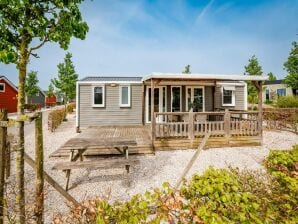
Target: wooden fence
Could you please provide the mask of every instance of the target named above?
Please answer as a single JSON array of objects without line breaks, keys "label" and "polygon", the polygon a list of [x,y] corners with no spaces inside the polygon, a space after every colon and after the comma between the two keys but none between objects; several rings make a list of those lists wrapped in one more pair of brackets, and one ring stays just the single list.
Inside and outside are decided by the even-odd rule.
[{"label": "wooden fence", "polygon": [[230,112],[228,109],[224,112],[174,112],[154,113],[154,118],[152,124],[152,134],[153,138],[183,137],[187,137],[191,139],[197,137],[203,136],[208,132],[210,132],[212,136],[256,136],[260,134],[260,126],[258,120],[258,112]]}]

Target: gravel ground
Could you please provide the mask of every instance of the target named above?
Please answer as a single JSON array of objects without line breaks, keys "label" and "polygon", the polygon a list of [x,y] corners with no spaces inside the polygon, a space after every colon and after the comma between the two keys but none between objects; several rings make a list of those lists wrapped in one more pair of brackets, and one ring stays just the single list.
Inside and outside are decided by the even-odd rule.
[{"label": "gravel ground", "polygon": [[[140,160],[139,164],[132,168],[131,177],[131,187],[127,186],[125,171],[123,169],[103,170],[76,170],[72,172],[70,181],[71,187],[69,193],[79,200],[100,196],[108,197],[110,201],[121,200],[126,200],[136,193],[142,193],[150,189],[161,186],[162,183],[166,181],[174,185],[182,173],[188,162],[194,154],[194,150],[177,150],[175,151],[157,152],[156,155],[135,156]],[[189,174],[197,173],[201,173],[210,166],[218,168],[224,168],[229,166],[265,172],[261,162],[268,154],[270,149],[290,149],[294,144],[298,144],[298,135],[288,132],[279,131],[275,132],[270,132],[264,132],[264,146],[256,147],[213,148],[201,152]],[[45,169],[57,182],[64,186],[66,178],[64,173],[59,171],[55,171],[51,169],[57,161],[65,161],[65,159],[57,159],[49,158],[49,155],[60,147],[67,140],[78,135],[75,131],[75,115],[73,114],[68,117],[68,122],[63,123],[54,133],[48,132],[46,122],[44,128],[44,139]],[[53,212],[64,212],[67,208],[62,197],[52,188],[47,186],[48,191],[45,204],[46,216],[46,223],[50,223]],[[34,157],[34,131],[29,131],[26,135],[25,142],[26,152]],[[34,181],[33,170],[28,166],[26,166],[26,177]],[[45,121],[48,113],[44,112]],[[29,130],[34,127],[27,126]]]}]

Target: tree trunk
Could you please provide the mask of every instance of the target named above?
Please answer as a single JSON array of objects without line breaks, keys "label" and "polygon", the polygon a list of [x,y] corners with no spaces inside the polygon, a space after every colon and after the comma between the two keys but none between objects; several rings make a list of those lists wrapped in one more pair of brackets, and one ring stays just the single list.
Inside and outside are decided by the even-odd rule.
[{"label": "tree trunk", "polygon": [[44,199],[44,193],[43,189],[44,185],[43,164],[43,142],[42,121],[42,114],[40,111],[35,121],[35,156],[36,166],[35,187],[35,215],[36,223],[38,224],[42,224],[43,222]]},{"label": "tree trunk", "polygon": [[[25,223],[25,203],[24,180],[24,121],[19,121],[18,124],[18,139],[16,153],[16,162],[15,160],[16,168],[16,223],[21,224]],[[28,53],[27,51],[28,45],[24,37],[20,47],[20,52],[18,66],[19,73],[18,94],[18,104],[17,108],[18,114],[18,120],[24,115],[25,95],[25,85],[26,73]]]},{"label": "tree trunk", "polygon": [[[4,222],[4,196],[5,176],[5,169],[6,159],[5,157],[6,153],[6,149],[7,141],[6,143],[7,132],[7,128],[5,127],[0,127],[0,224],[3,224]],[[0,121],[7,121],[7,111],[2,109],[0,109]]]},{"label": "tree trunk", "polygon": [[64,111],[65,109],[64,117],[64,121],[67,121],[67,117],[66,119],[67,115],[67,110],[66,97],[63,97],[64,105]]}]

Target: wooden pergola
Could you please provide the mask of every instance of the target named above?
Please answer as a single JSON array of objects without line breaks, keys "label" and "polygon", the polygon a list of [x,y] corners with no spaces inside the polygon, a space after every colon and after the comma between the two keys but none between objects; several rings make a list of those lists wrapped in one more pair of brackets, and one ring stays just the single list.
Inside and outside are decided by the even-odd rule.
[{"label": "wooden pergola", "polygon": [[[230,136],[231,128],[231,114],[236,114],[236,112],[230,112],[229,110],[225,110],[225,113],[221,112],[199,112],[193,113],[192,111],[188,112],[175,112],[158,113],[154,111],[154,92],[154,88],[158,86],[162,82],[167,82],[167,83],[183,81],[184,82],[194,82],[207,83],[213,82],[215,85],[217,81],[251,81],[257,89],[258,95],[258,111],[256,112],[238,111],[238,116],[242,118],[244,114],[249,115],[248,116],[252,115],[256,116],[255,123],[257,127],[253,127],[252,131],[245,132],[246,134],[249,133],[248,135],[253,135],[257,134],[262,140],[262,102],[262,85],[263,81],[267,79],[267,77],[261,76],[243,76],[245,75],[238,76],[219,75],[212,77],[212,75],[184,74],[165,74],[153,74],[144,80],[145,84],[151,87],[150,112],[151,110],[151,132],[153,145],[157,137],[161,137],[157,133],[156,115],[165,115],[178,114],[182,115],[188,113],[189,115],[188,124],[187,128],[183,128],[183,126],[177,128],[178,132],[182,132],[187,129],[188,133],[188,137],[192,139],[197,136],[194,133],[194,114],[222,115],[224,118],[224,137]],[[239,126],[244,125],[247,121],[242,121],[242,124],[240,120],[234,123]],[[164,129],[170,129],[171,123],[167,127],[165,123],[159,125]],[[212,128],[213,124],[207,125],[209,130],[202,130],[202,132],[210,131],[213,132]],[[176,136],[183,136],[183,133],[176,133]],[[240,132],[243,136],[242,130],[238,130],[240,136]],[[234,133],[234,135],[238,135],[238,133]],[[216,130],[214,132],[216,135]]]}]

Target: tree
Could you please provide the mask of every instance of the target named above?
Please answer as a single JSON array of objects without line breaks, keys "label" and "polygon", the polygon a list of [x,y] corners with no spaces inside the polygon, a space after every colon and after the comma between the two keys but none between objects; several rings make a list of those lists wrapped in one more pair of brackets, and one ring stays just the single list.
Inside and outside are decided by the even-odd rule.
[{"label": "tree", "polygon": [[[38,57],[36,50],[40,49],[46,42],[55,42],[59,43],[60,47],[64,49],[68,48],[71,38],[74,37],[84,39],[88,30],[88,26],[82,19],[79,6],[83,0],[46,0],[42,1],[30,0],[19,1],[15,0],[1,0],[0,7],[0,61],[4,63],[14,63],[19,71],[18,92],[18,116],[20,119],[24,115],[25,93],[25,85],[27,66],[31,56]],[[16,223],[25,223],[25,205],[24,182],[24,121],[18,121],[18,145],[16,151],[16,189],[17,193],[16,198],[16,213],[17,219]]]},{"label": "tree", "polygon": [[191,74],[190,67],[190,65],[186,65],[183,72],[181,73],[186,74]]},{"label": "tree", "polygon": [[[35,96],[39,91],[38,83],[39,81],[37,77],[37,72],[35,71],[31,71],[30,73],[29,71],[27,78],[26,77],[25,90],[26,96],[29,97]],[[32,101],[32,98],[31,99]]]},{"label": "tree", "polygon": [[269,78],[268,77],[269,81],[273,81],[277,80],[276,76],[271,72],[270,71],[267,75]]},{"label": "tree", "polygon": [[75,71],[75,68],[72,61],[71,62],[72,54],[68,52],[65,57],[63,63],[59,63],[57,67],[58,67],[58,78],[55,78],[51,80],[54,85],[58,90],[61,94],[65,103],[66,103],[71,99],[75,98],[76,90],[76,81],[78,80],[78,76]]},{"label": "tree", "polygon": [[[258,60],[254,54],[249,60],[249,62],[247,66],[245,66],[245,75],[262,75],[262,68],[259,64]],[[252,83],[251,81],[248,81],[248,88],[247,86],[248,92],[248,99],[250,103],[256,103],[258,98],[257,97],[257,92],[256,88]]]},{"label": "tree", "polygon": [[284,64],[284,68],[288,73],[286,77],[285,78],[285,83],[289,86],[296,90],[298,89],[298,44],[297,42],[293,42],[292,45],[293,47],[290,52],[289,56],[287,60]]},{"label": "tree", "polygon": [[48,97],[52,97],[54,94],[54,88],[52,83],[50,83],[48,87],[47,96]]}]

